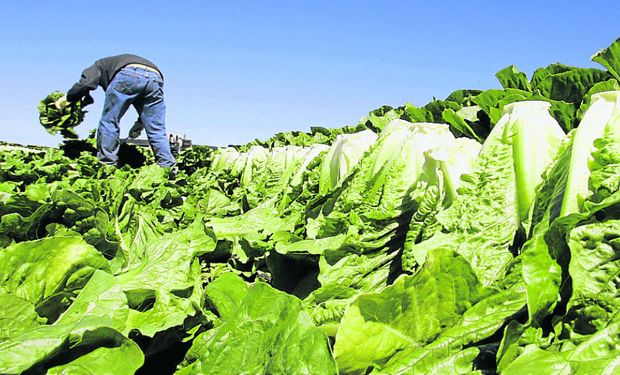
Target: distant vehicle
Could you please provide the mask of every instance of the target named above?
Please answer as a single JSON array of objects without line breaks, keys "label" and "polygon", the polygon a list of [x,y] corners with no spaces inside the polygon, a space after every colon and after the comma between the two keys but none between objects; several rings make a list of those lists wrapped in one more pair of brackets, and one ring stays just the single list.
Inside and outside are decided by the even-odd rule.
[{"label": "distant vehicle", "polygon": [[192,146],[192,141],[189,139],[185,138],[185,135],[182,136],[177,134],[170,133],[168,136],[169,141],[172,153],[176,156],[180,151]]},{"label": "distant vehicle", "polygon": [[[172,133],[168,133],[168,138],[170,145],[171,151],[173,155],[177,156],[179,152],[183,150],[192,146],[192,140],[185,137],[187,136]],[[134,138],[126,138],[121,140],[121,144],[122,143],[130,144],[142,147],[150,147],[149,143],[147,139]]]}]

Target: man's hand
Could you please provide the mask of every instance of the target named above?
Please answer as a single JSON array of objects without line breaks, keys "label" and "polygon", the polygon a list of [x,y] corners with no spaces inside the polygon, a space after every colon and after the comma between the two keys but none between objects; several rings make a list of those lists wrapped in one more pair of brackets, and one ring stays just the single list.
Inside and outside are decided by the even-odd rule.
[{"label": "man's hand", "polygon": [[66,106],[70,104],[71,103],[67,101],[66,95],[63,96],[54,102],[55,107],[59,110],[63,110]]},{"label": "man's hand", "polygon": [[138,120],[135,121],[135,122],[131,129],[130,129],[128,134],[129,138],[135,139],[135,138],[139,137],[142,132],[143,128],[144,130],[144,126],[141,122],[139,118]]}]

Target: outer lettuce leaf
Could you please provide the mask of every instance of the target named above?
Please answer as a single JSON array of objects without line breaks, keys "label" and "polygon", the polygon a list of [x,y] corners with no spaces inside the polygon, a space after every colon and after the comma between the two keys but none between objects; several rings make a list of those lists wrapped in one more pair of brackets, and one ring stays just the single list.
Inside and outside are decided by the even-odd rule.
[{"label": "outer lettuce leaf", "polygon": [[504,90],[485,90],[474,98],[473,102],[477,105],[489,116],[491,124],[496,124],[504,114],[503,106],[507,104],[518,101],[526,100],[532,96],[532,93],[522,90],[509,88]]},{"label": "outer lettuce leaf", "polygon": [[[124,328],[128,313],[127,301],[125,295],[112,275],[97,270],[90,280],[67,311],[52,325],[40,325],[0,343],[0,373],[15,373],[25,371],[35,365],[39,367],[45,367],[47,362],[53,360],[62,360],[55,357],[59,353],[70,351],[79,353],[84,349],[95,347],[116,347],[126,345],[127,338],[120,333]],[[130,369],[140,367],[143,361],[142,352],[132,350],[132,357],[126,367]]]},{"label": "outer lettuce leaf", "polygon": [[[427,111],[425,115],[431,119],[427,120],[433,122],[438,122],[442,121],[443,117],[443,113],[449,110],[455,111],[459,111],[463,106],[462,100],[466,94],[462,90],[458,90],[462,95],[457,94],[456,100],[449,100],[447,97],[446,100],[439,100],[435,98],[424,106],[423,109]],[[417,113],[413,112],[413,117],[417,116],[421,117],[422,113]],[[411,114],[411,108],[405,113]],[[470,103],[464,103],[467,104],[472,104]]]},{"label": "outer lettuce leaf", "polygon": [[[452,126],[457,131],[457,135],[463,135],[472,138],[479,142],[483,142],[483,138],[478,134],[481,131],[475,127],[473,123],[478,120],[477,113],[480,108],[479,106],[471,106],[469,107],[464,107],[457,111],[451,108],[446,108],[442,113],[442,119]],[[488,134],[483,134],[484,136]]]},{"label": "outer lettuce leaf", "polygon": [[[311,319],[303,310],[301,301],[294,297],[274,289],[263,283],[255,283],[245,290],[234,287],[233,297],[229,299],[234,307],[229,303],[223,303],[221,296],[230,290],[229,282],[222,282],[207,288],[207,296],[216,295],[214,302],[216,309],[223,308],[222,323],[214,328],[196,337],[179,374],[205,374],[210,373],[227,374],[250,373],[281,373],[336,374],[337,369],[328,347],[326,336],[314,326]],[[233,282],[234,286],[240,282]]]},{"label": "outer lettuce leaf", "polygon": [[[448,328],[429,344],[423,347],[411,346],[398,353],[377,373],[394,374],[408,373],[412,370],[417,373],[449,373],[468,374],[477,368],[476,363],[485,341],[500,331],[503,325],[524,308],[525,302],[525,295],[522,285],[518,284],[511,285],[508,289],[492,292],[465,312],[457,323]],[[492,368],[487,370],[492,372],[496,369]]]},{"label": "outer lettuce leaf", "polygon": [[[304,181],[304,175],[308,170],[313,168],[315,160],[320,159],[330,148],[329,146],[321,144],[314,144],[311,146],[306,148],[305,152],[299,163],[292,167],[290,177],[288,181],[280,180],[280,186],[283,191],[286,191],[300,186]],[[287,201],[285,200],[279,205],[282,206]]]},{"label": "outer lettuce leaf", "polygon": [[365,255],[349,254],[332,265],[322,256],[319,261],[320,271],[318,277],[320,287],[314,290],[304,300],[307,310],[316,324],[321,326],[328,335],[335,336],[335,332],[347,306],[360,294],[370,292],[377,292],[383,289],[387,284],[391,263],[397,253],[379,252],[375,254]]},{"label": "outer lettuce leaf", "polygon": [[620,114],[610,120],[607,125],[602,138],[595,140],[594,145],[596,149],[592,154],[592,159],[589,165],[591,172],[589,182],[589,191],[593,191],[588,200],[595,203],[601,202],[616,192],[620,189]]},{"label": "outer lettuce leaf", "polygon": [[6,181],[8,182],[3,182],[2,197],[0,201],[0,215],[15,214],[19,214],[24,216],[28,216],[35,212],[41,205],[49,201],[51,197],[51,191],[55,186],[55,185],[44,183],[35,183],[27,185],[22,193],[17,189],[18,185],[17,183]]},{"label": "outer lettuce leaf", "polygon": [[206,225],[212,228],[218,241],[218,250],[223,250],[237,260],[244,264],[252,259],[266,255],[267,251],[273,249],[274,245],[267,240],[280,233],[285,233],[286,237],[290,237],[296,226],[301,220],[302,214],[298,211],[292,212],[288,215],[283,215],[277,208],[265,206],[252,209],[240,215],[221,218],[206,218]]},{"label": "outer lettuce leaf", "polygon": [[437,250],[428,254],[427,262],[416,275],[402,277],[382,292],[361,295],[348,307],[337,334],[334,348],[335,356],[340,370],[346,373],[365,373],[369,367],[380,370],[387,361],[398,352],[410,347],[420,347],[431,343],[446,327],[450,327],[457,323],[461,314],[478,301],[482,293],[482,287],[465,259],[453,252]]},{"label": "outer lettuce leaf", "polygon": [[431,112],[424,108],[418,107],[408,102],[403,106],[403,114],[401,118],[411,122],[431,122],[434,120]]},{"label": "outer lettuce leaf", "polygon": [[52,237],[40,240],[18,243],[0,251],[0,287],[20,298],[33,304],[38,314],[51,320],[55,320],[58,316],[68,305],[68,299],[74,296],[75,292],[84,286],[95,270],[99,269],[108,270],[108,265],[104,257],[79,237]]},{"label": "outer lettuce leaf", "polygon": [[[545,238],[548,228],[554,220],[562,216],[562,204],[569,201],[576,203],[577,199],[568,197],[566,189],[571,183],[567,180],[572,176],[578,176],[574,171],[571,175],[569,168],[574,165],[584,166],[583,162],[576,159],[580,157],[586,159],[586,176],[591,174],[590,168],[598,163],[602,163],[602,171],[596,172],[599,177],[601,173],[610,174],[603,171],[613,154],[601,157],[595,157],[602,152],[593,151],[596,144],[601,144],[605,141],[611,147],[617,147],[617,142],[613,141],[615,135],[609,134],[589,147],[584,143],[575,145],[574,140],[577,135],[577,131],[573,131],[566,138],[558,153],[557,158],[551,168],[546,172],[545,181],[540,187],[536,199],[533,215],[533,222],[536,226],[531,234],[532,239],[523,246],[524,258],[524,276],[527,284],[531,286],[528,290],[530,310],[531,314],[543,310],[543,305],[539,304],[546,299],[548,303],[556,299],[534,297],[538,291],[550,295],[557,292],[561,275],[556,261],[551,257]],[[587,181],[580,177],[577,183],[572,183],[587,186]],[[607,131],[616,131],[614,126],[607,127]],[[598,191],[599,187],[592,185],[591,190]],[[581,127],[585,129],[589,125],[585,122]],[[597,135],[589,134],[591,140]],[[596,181],[593,173],[590,179]],[[548,241],[555,241],[560,239],[549,239]],[[613,168],[613,163],[606,169]],[[613,181],[611,180],[605,177],[605,181]],[[570,160],[577,160],[574,164]],[[601,120],[602,124],[607,120]]]},{"label": "outer lettuce leaf", "polygon": [[197,220],[189,227],[181,231],[165,235],[158,240],[150,243],[146,247],[142,262],[117,276],[118,281],[128,298],[128,302],[131,308],[126,328],[128,333],[131,329],[136,329],[146,336],[152,336],[156,333],[175,326],[181,325],[186,318],[195,314],[199,309],[202,292],[200,269],[197,257],[214,250],[215,246],[215,240],[213,234],[205,228],[201,221]]},{"label": "outer lettuce leaf", "polygon": [[360,123],[366,123],[370,129],[377,133],[381,133],[391,122],[400,118],[398,111],[395,110],[391,107],[385,105],[368,113],[368,116],[364,117],[360,119]]},{"label": "outer lettuce leaf", "polygon": [[277,209],[266,207],[258,207],[241,215],[222,218],[206,218],[206,225],[212,228],[218,239],[230,239],[243,236],[247,234],[252,234],[261,232],[270,233],[274,233],[282,231],[292,231],[298,219],[295,215],[283,218],[280,217]]},{"label": "outer lettuce leaf", "polygon": [[196,188],[186,199],[183,205],[183,219],[192,222],[197,216],[214,217],[233,216],[239,210],[239,206],[232,201],[227,195],[218,190],[209,187],[210,183],[203,187],[197,186]]},{"label": "outer lettuce leaf", "polygon": [[[578,68],[563,66],[559,68],[551,68],[553,72],[544,76],[534,74],[532,81],[532,89],[537,90],[545,97],[554,100],[572,103],[580,103],[587,92],[595,83],[609,79],[607,72],[598,69],[590,68]],[[534,78],[540,79],[535,82]]]},{"label": "outer lettuce leaf", "polygon": [[600,50],[593,56],[592,56],[591,60],[596,62],[604,66],[608,71],[616,80],[620,81],[620,38],[614,41],[610,46],[604,49]]},{"label": "outer lettuce leaf", "polygon": [[495,75],[505,89],[509,88],[522,90],[527,91],[531,91],[530,83],[527,79],[526,75],[518,70],[514,65],[510,65],[496,73]]},{"label": "outer lettuce leaf", "polygon": [[[410,372],[424,374],[482,374],[474,370],[473,364],[480,354],[480,350],[476,347],[471,347],[463,350],[452,348],[446,352],[442,350],[431,351],[432,354],[422,355],[423,361],[417,362],[417,358],[410,363],[400,366],[391,363],[387,366],[394,366],[371,372],[374,374],[401,374]],[[405,357],[405,352],[401,353],[394,357]]]},{"label": "outer lettuce leaf", "polygon": [[108,273],[101,271],[97,271],[72,304],[61,316],[58,320],[56,324],[71,323],[76,322],[88,316],[100,317],[108,319],[109,326],[120,331],[124,329],[129,311],[126,297],[116,279]]},{"label": "outer lettuce leaf", "polygon": [[0,311],[0,342],[16,336],[23,332],[28,331],[44,322],[36,313],[34,304],[7,292],[0,290],[0,305],[2,308]]},{"label": "outer lettuce leaf", "polygon": [[119,346],[111,347],[100,347],[66,364],[55,366],[47,370],[48,375],[82,374],[89,375],[109,374],[122,375],[132,375],[141,367],[144,361],[144,356],[140,348],[134,341],[128,339],[126,340],[121,340]]},{"label": "outer lettuce leaf", "polygon": [[[92,245],[103,254],[107,256],[113,246],[107,239],[107,234],[109,219],[104,210],[96,206],[90,199],[82,197],[78,193],[67,188],[60,188],[51,192],[51,197],[52,203],[48,211],[42,217],[37,218],[41,222],[49,222],[56,223],[61,233],[64,228],[80,233],[83,239],[88,243]],[[54,224],[46,226],[47,235],[55,235],[54,230]]]},{"label": "outer lettuce leaf", "polygon": [[328,252],[336,252],[344,246],[350,245],[354,248],[356,239],[354,234],[346,233],[326,238],[305,240],[298,237],[286,234],[286,232],[280,232],[273,238],[277,240],[275,250],[281,254],[305,254],[322,255]]},{"label": "outer lettuce leaf", "polygon": [[580,105],[576,114],[576,120],[581,120],[584,114],[590,106],[592,101],[592,95],[602,92],[611,91],[620,91],[620,85],[616,79],[610,79],[606,81],[599,82],[592,86],[582,101],[581,105]]},{"label": "outer lettuce leaf", "polygon": [[561,351],[544,350],[534,345],[525,347],[525,352],[502,371],[503,374],[522,374],[525,368],[531,373],[542,374],[576,374],[580,373],[597,374],[614,374],[620,372],[620,347],[618,340],[620,333],[620,321],[616,315],[616,320],[603,329],[588,337],[576,346]]},{"label": "outer lettuce leaf", "polygon": [[[613,264],[615,260],[614,250],[615,238],[614,230],[616,223],[610,218],[616,218],[620,202],[620,192],[617,191],[599,203],[585,202],[584,212],[558,218],[550,225],[544,236],[548,252],[561,276],[560,291],[550,285],[528,285],[528,295],[534,286],[538,288],[549,287],[555,294],[552,302],[563,301],[563,308],[570,308],[562,322],[570,325],[568,335],[572,335],[573,331],[580,334],[589,334],[618,311],[616,302],[609,303],[609,293],[614,294],[614,281],[618,276],[615,272],[616,268]],[[606,258],[586,270],[592,274],[582,280],[574,281],[576,290],[573,291],[571,270],[581,277],[585,277],[583,267],[589,262],[583,257]],[[545,313],[550,313],[550,310],[534,311],[529,314],[537,314],[538,319],[543,318]],[[550,291],[543,295],[553,296]],[[573,262],[573,251],[575,258]]]},{"label": "outer lettuce leaf", "polygon": [[[79,356],[94,347],[117,347],[129,340],[118,331],[109,327],[109,322],[106,317],[97,317],[89,315],[79,321],[68,324],[57,324],[50,326],[41,326],[37,329],[23,333],[11,340],[0,343],[1,354],[0,355],[0,371],[10,374],[23,372],[30,369],[34,370],[48,367],[50,363],[54,363],[58,360],[62,360],[66,356]],[[130,366],[138,368],[143,364],[143,356],[141,352],[129,360],[134,362]],[[62,358],[56,358],[57,353],[62,353]]]},{"label": "outer lettuce leaf", "polygon": [[480,94],[482,90],[470,89],[459,89],[454,91],[447,96],[445,100],[450,102],[454,102],[462,106],[471,106],[473,103],[473,98]]},{"label": "outer lettuce leaf", "polygon": [[239,277],[232,273],[224,273],[206,286],[205,290],[210,302],[216,309],[218,314],[223,321],[233,320],[242,307],[243,300],[247,295],[249,286]]},{"label": "outer lettuce leaf", "polygon": [[[69,189],[68,184],[59,182],[50,184],[38,183],[30,186],[22,193],[14,194],[7,200],[5,208],[9,213],[3,216],[0,222],[0,228],[4,236],[9,237],[11,241],[19,242],[38,239],[47,236],[55,236],[60,234],[69,235],[76,232],[82,235],[85,241],[104,253],[110,248],[110,243],[106,237],[108,222],[107,214],[90,200]],[[4,210],[1,206],[0,212]]]},{"label": "outer lettuce leaf", "polygon": [[560,74],[569,71],[574,68],[560,63],[549,64],[547,67],[541,67],[535,70],[532,75],[531,82],[531,86],[535,87],[541,84],[547,78],[556,74]]},{"label": "outer lettuce leaf", "polygon": [[573,331],[583,334],[592,333],[604,328],[606,324],[616,316],[620,315],[620,300],[619,296],[620,276],[620,220],[609,220],[604,222],[581,225],[570,231],[568,238],[568,244],[571,254],[569,267],[572,283],[572,295],[567,307],[569,311],[567,316],[575,318]]},{"label": "outer lettuce leaf", "polygon": [[119,263],[119,271],[129,269],[138,265],[145,259],[147,245],[157,240],[163,235],[163,231],[156,219],[155,214],[148,211],[142,211],[140,206],[133,202],[126,203],[121,216],[117,217],[115,223],[116,232],[119,238],[119,248],[116,255],[119,259],[113,263]]},{"label": "outer lettuce leaf", "polygon": [[541,347],[548,347],[553,337],[543,337],[544,333],[542,328],[535,327],[527,324],[521,324],[518,320],[513,320],[509,322],[504,330],[504,334],[496,355],[497,365],[497,371],[501,373],[504,369],[510,365],[517,357],[523,353],[523,346],[528,345],[535,345]]},{"label": "outer lettuce leaf", "polygon": [[521,251],[523,258],[523,278],[527,288],[528,313],[531,319],[540,320],[553,309],[557,301],[562,280],[562,272],[561,268],[550,252],[548,241],[553,241],[561,239],[550,239],[546,236],[551,224],[559,215],[564,194],[564,189],[567,177],[572,143],[575,132],[569,133],[559,149],[557,158],[544,176],[544,182],[539,186],[533,207],[532,222],[532,229],[527,242],[522,246]]},{"label": "outer lettuce leaf", "polygon": [[[552,100],[542,96],[534,95],[530,98],[533,100],[543,100],[551,103],[550,113],[558,122],[564,131],[568,132],[578,126],[577,115],[577,110],[576,105],[579,103],[571,103],[562,101]],[[590,87],[594,87],[595,85]]]}]

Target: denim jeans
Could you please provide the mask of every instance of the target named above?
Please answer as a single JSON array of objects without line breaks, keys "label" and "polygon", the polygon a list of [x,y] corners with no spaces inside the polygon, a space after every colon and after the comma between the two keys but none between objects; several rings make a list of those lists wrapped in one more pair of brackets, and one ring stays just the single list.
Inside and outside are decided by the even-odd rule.
[{"label": "denim jeans", "polygon": [[120,120],[130,106],[134,106],[144,127],[149,142],[153,151],[157,164],[163,167],[173,166],[177,163],[171,152],[169,142],[165,128],[165,105],[163,95],[163,80],[158,73],[137,67],[125,67],[117,73],[106,90],[104,106],[97,133],[98,156],[101,163],[116,165],[118,159],[120,127],[119,126]]}]

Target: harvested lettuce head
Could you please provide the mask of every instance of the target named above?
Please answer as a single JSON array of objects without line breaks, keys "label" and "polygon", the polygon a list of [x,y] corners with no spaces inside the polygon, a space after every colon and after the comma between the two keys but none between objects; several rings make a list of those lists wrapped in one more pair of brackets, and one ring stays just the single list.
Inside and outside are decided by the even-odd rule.
[{"label": "harvested lettuce head", "polygon": [[55,134],[59,133],[65,138],[77,139],[78,137],[73,128],[82,123],[86,112],[82,110],[82,101],[71,102],[65,107],[60,109],[55,106],[55,102],[66,94],[59,91],[54,91],[42,100],[38,106],[39,116],[39,120],[42,126],[51,134]]}]

